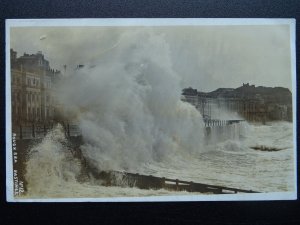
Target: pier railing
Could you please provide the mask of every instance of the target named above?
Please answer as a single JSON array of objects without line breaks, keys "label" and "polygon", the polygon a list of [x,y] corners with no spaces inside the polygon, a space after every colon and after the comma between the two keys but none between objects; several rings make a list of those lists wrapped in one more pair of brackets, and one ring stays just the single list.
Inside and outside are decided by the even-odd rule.
[{"label": "pier railing", "polygon": [[[30,125],[23,125],[13,126],[13,133],[15,133],[17,139],[37,139],[45,137],[48,132],[54,128],[55,124],[32,124]],[[74,124],[62,124],[66,136],[69,137],[79,136],[81,135],[81,131],[78,125]]]},{"label": "pier railing", "polygon": [[222,126],[232,125],[231,124],[239,123],[244,121],[246,120],[227,120],[211,119],[204,119],[205,128],[206,127]]}]

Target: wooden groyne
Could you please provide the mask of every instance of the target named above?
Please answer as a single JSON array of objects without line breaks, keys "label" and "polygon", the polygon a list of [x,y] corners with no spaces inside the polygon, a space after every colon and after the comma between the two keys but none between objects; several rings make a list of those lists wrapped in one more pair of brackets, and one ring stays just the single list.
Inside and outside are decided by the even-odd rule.
[{"label": "wooden groyne", "polygon": [[197,192],[201,193],[222,194],[250,193],[260,193],[255,191],[221,186],[198,183],[189,181],[185,181],[177,179],[171,179],[163,177],[159,177],[148,175],[142,175],[137,173],[133,173],[114,171],[102,171],[97,173],[94,170],[93,175],[95,178],[103,180],[103,185],[108,186],[121,186],[134,187],[142,189],[165,189],[173,191],[178,191]]}]

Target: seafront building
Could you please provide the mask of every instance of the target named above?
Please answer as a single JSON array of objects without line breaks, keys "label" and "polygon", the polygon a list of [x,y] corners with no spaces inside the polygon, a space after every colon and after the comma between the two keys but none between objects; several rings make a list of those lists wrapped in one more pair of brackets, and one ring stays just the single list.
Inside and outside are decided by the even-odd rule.
[{"label": "seafront building", "polygon": [[234,113],[250,122],[261,122],[279,120],[292,121],[292,95],[289,89],[280,87],[274,87],[274,88],[250,85],[247,83],[235,89],[233,88],[219,88],[214,91],[205,93],[206,92],[198,92],[197,89],[189,88],[183,89],[182,94],[182,100],[195,106],[205,118],[212,119],[219,119],[225,116],[234,116]]},{"label": "seafront building", "polygon": [[11,97],[12,103],[12,121],[13,125],[26,125],[34,123],[48,124],[52,122],[54,116],[55,104],[55,99],[53,99],[53,83],[58,80],[61,74],[60,71],[51,69],[49,63],[41,52],[37,52],[36,54],[30,54],[24,53],[24,56],[17,57],[17,52],[12,49],[10,50],[11,70],[11,81],[12,93]]}]

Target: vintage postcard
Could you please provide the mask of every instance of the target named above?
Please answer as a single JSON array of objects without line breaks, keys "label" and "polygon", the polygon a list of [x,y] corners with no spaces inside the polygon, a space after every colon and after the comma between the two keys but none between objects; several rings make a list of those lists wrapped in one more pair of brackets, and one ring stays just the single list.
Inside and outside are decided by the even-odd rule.
[{"label": "vintage postcard", "polygon": [[296,83],[295,50],[295,19],[42,19],[6,20],[6,125],[7,201],[202,201],[231,200],[292,200],[297,198],[296,149]]}]

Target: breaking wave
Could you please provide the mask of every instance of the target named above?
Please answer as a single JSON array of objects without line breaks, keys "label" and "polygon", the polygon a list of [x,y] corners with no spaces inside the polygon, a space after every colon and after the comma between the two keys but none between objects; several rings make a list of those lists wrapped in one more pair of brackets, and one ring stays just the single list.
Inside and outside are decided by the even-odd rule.
[{"label": "breaking wave", "polygon": [[187,154],[201,151],[204,135],[202,118],[199,112],[192,106],[187,103],[180,101],[181,90],[180,83],[180,77],[173,71],[168,46],[162,35],[155,35],[150,32],[138,31],[123,34],[117,47],[106,54],[105,61],[99,59],[97,65],[91,68],[87,67],[74,73],[66,78],[58,87],[58,91],[62,104],[68,113],[78,120],[85,143],[82,147],[83,155],[100,169],[135,169],[142,163],[154,161],[162,161],[176,154]]},{"label": "breaking wave", "polygon": [[68,148],[68,143],[61,125],[57,125],[51,132],[50,131],[42,141],[31,149],[28,156],[28,160],[26,163],[26,172],[25,176],[28,183],[28,195],[33,195],[42,196],[47,194],[51,190],[56,190],[59,188],[65,188],[66,184],[76,183],[76,176],[78,176],[81,168],[78,159],[74,158],[71,152],[71,149]]}]

